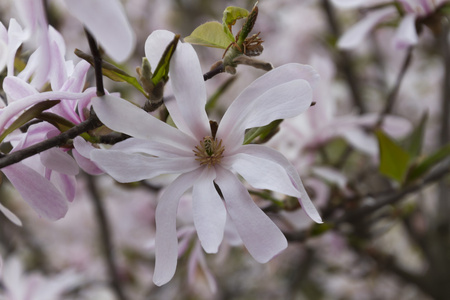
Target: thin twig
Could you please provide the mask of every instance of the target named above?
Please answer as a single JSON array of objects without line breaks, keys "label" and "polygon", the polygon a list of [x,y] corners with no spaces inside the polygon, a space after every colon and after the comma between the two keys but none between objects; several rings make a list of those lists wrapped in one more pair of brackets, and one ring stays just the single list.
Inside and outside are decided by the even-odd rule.
[{"label": "thin twig", "polygon": [[[366,111],[361,94],[360,85],[354,70],[352,61],[349,55],[346,51],[338,51],[338,64],[346,79],[347,84],[350,90],[352,97],[353,104],[358,108],[360,114],[366,113]],[[335,14],[329,0],[322,0],[322,6],[324,11],[326,15],[326,18],[330,32],[337,38],[341,35],[341,30]]]},{"label": "thin twig", "polygon": [[85,28],[85,31],[88,41],[91,52],[94,59],[94,66],[96,82],[97,92],[97,96],[101,97],[101,96],[105,95],[105,92],[103,84],[102,64],[102,60],[101,55],[96,42],[94,38],[89,31]]},{"label": "thin twig", "polygon": [[377,124],[379,127],[382,123],[387,114],[389,114],[392,110],[394,106],[396,99],[397,99],[398,91],[400,87],[407,70],[410,65],[412,58],[412,53],[414,48],[412,46],[407,49],[407,51],[405,57],[395,83],[388,95],[387,98],[385,105],[381,113],[377,122]]},{"label": "thin twig", "polygon": [[209,71],[207,72],[203,75],[204,81],[206,81],[219,74],[225,71],[223,63],[221,63]]},{"label": "thin twig", "polygon": [[110,224],[107,216],[106,211],[96,185],[95,181],[95,177],[86,174],[89,192],[90,192],[92,201],[95,209],[96,219],[98,222],[99,230],[99,234],[104,254],[105,262],[107,266],[110,283],[111,287],[119,300],[126,300],[125,294],[122,287],[117,268],[115,261],[114,247],[111,236]]},{"label": "thin twig", "polygon": [[1,158],[0,159],[0,169],[4,167],[8,166],[21,161],[27,158],[39,153],[52,148],[67,144],[69,140],[74,138],[83,133],[101,126],[101,124],[97,117],[94,115],[89,118],[83,122],[56,136],[43,141],[26,148],[10,153]]}]

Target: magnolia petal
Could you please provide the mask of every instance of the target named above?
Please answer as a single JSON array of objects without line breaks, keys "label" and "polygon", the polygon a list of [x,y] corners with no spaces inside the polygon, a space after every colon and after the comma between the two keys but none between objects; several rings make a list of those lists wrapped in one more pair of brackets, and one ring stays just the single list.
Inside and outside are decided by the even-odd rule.
[{"label": "magnolia petal", "polygon": [[75,149],[72,152],[72,154],[77,163],[82,170],[91,175],[97,175],[105,173],[93,162],[88,158],[82,155]]},{"label": "magnolia petal", "polygon": [[222,241],[226,219],[226,212],[225,207],[219,195],[214,186],[213,179],[214,181],[216,175],[213,168],[205,168],[202,174],[195,183],[193,187],[193,214],[194,224],[200,241],[204,250],[208,253],[216,253]]},{"label": "magnolia petal", "polygon": [[231,164],[233,170],[237,171],[249,184],[258,189],[268,189],[295,197],[299,197],[300,195],[299,191],[295,188],[285,169],[277,163],[265,158],[262,158],[244,153],[239,153],[223,159],[223,164]]},{"label": "magnolia petal", "polygon": [[[172,90],[176,99],[176,103],[178,106],[184,122],[188,127],[191,133],[195,136],[197,140],[201,140],[205,136],[210,135],[209,120],[206,114],[205,108],[206,100],[206,89],[200,64],[198,57],[192,45],[185,43],[179,43],[170,63],[170,74]],[[174,119],[175,124],[178,121]]]},{"label": "magnolia petal", "polygon": [[[263,119],[269,116],[269,120],[274,120],[277,118],[282,118],[291,117],[303,111],[311,104],[312,96],[311,88],[318,81],[319,76],[312,67],[306,65],[294,64],[286,64],[271,71],[258,78],[237,97],[227,110],[221,121],[217,134],[217,136],[223,139],[226,145],[236,145],[241,144],[244,136],[244,129],[257,124],[268,124],[270,121]],[[293,109],[295,113],[287,110]],[[294,92],[300,93],[296,96]],[[264,117],[259,114],[263,113]]]},{"label": "magnolia petal", "polygon": [[258,262],[263,263],[268,261],[287,247],[287,241],[280,229],[272,221],[253,201],[245,187],[241,183],[236,176],[224,168],[216,167],[217,175],[216,182],[219,186],[226,203],[227,210],[241,238],[249,252]]},{"label": "magnolia petal", "polygon": [[[7,54],[7,50],[8,48],[6,44],[3,40],[0,39],[0,73],[3,72],[3,71],[6,66],[8,56]],[[0,25],[1,27],[1,22]]]},{"label": "magnolia petal", "polygon": [[8,121],[9,121],[23,110],[37,103],[47,100],[57,100],[61,99],[70,100],[76,100],[82,97],[84,95],[79,93],[57,92],[44,92],[23,98],[19,101],[12,102],[8,106],[4,108],[2,114],[0,114],[0,128],[4,128]]},{"label": "magnolia petal", "polygon": [[142,139],[151,139],[158,142],[162,142],[171,145],[176,146],[182,149],[192,150],[198,142],[194,139],[175,128],[157,119],[146,112],[127,101],[115,96],[108,95],[92,99],[92,104],[97,115],[104,124],[113,130],[127,134]]},{"label": "magnolia petal", "polygon": [[83,23],[103,47],[107,54],[117,62],[121,62],[127,59],[131,54],[134,49],[136,40],[135,35],[119,0],[65,0],[70,13]]},{"label": "magnolia petal", "polygon": [[27,38],[26,34],[16,20],[12,18],[9,23],[8,32],[8,47],[7,70],[7,76],[14,76],[14,63],[17,50],[23,42]]},{"label": "magnolia petal", "polygon": [[336,6],[340,8],[355,8],[363,5],[368,0],[331,0],[332,3]]},{"label": "magnolia petal", "polygon": [[[0,210],[6,218],[10,220],[13,223],[18,226],[22,226],[22,223],[20,219],[12,212],[7,208],[0,203]],[[1,277],[1,259],[0,261],[0,279]]]},{"label": "magnolia petal", "polygon": [[176,269],[178,253],[178,246],[176,226],[176,221],[177,209],[180,197],[184,194],[184,192],[192,186],[194,182],[200,174],[201,170],[200,169],[195,171],[183,174],[178,177],[166,188],[159,201],[157,206],[155,215],[156,227],[155,250],[155,269],[153,278],[153,282],[157,285],[160,286],[168,282],[173,276]]},{"label": "magnolia petal", "polygon": [[154,141],[135,138],[130,138],[116,144],[109,149],[114,150],[119,150],[128,153],[138,153],[146,154],[150,156],[154,156],[166,158],[193,157],[193,150],[188,150],[180,149],[176,147],[163,143],[155,142]]},{"label": "magnolia petal", "polygon": [[346,127],[348,128],[343,128],[337,131],[338,134],[345,138],[347,142],[357,149],[374,157],[378,156],[379,149],[377,141],[373,134],[374,133],[369,133],[362,128],[354,127]]},{"label": "magnolia petal", "polygon": [[3,84],[3,88],[10,102],[14,101],[33,95],[38,94],[38,91],[33,87],[29,84],[23,80],[17,77],[13,76],[7,76],[4,80]]},{"label": "magnolia petal", "polygon": [[343,36],[339,39],[338,43],[338,47],[342,49],[352,49],[356,48],[374,27],[385,18],[392,14],[394,14],[397,10],[393,7],[389,6],[389,7],[381,9],[370,14],[346,31]]},{"label": "magnolia petal", "polygon": [[286,171],[293,183],[296,188],[300,193],[299,201],[302,207],[310,218],[317,223],[323,223],[323,222],[317,210],[312,202],[309,197],[305,189],[298,173],[294,166],[285,158],[282,154],[275,150],[261,145],[246,145],[241,147],[240,152],[249,154],[258,157],[270,160],[277,163],[286,170]]},{"label": "magnolia petal", "polygon": [[[175,34],[169,31],[165,30],[154,30],[148,37],[145,43],[145,55],[149,62],[153,72],[156,68],[164,52],[168,45],[174,38]],[[179,41],[177,48],[181,43]]]},{"label": "magnolia petal", "polygon": [[410,46],[417,44],[418,40],[418,37],[415,23],[416,19],[416,15],[412,14],[407,14],[402,20],[396,32],[394,40],[396,47],[400,49],[404,49]]},{"label": "magnolia petal", "polygon": [[167,158],[169,159],[148,156],[140,153],[128,153],[116,150],[93,150],[90,155],[92,161],[98,165],[102,169],[116,180],[123,183],[128,182],[133,182],[152,178],[162,174],[174,174],[188,172],[193,170],[199,167],[199,163],[195,161],[194,157],[188,158]]},{"label": "magnolia petal", "polygon": [[77,163],[74,160],[70,155],[60,149],[56,148],[51,149],[47,150],[40,153],[40,159],[42,164],[46,167],[52,170],[68,175],[77,175],[79,171]]},{"label": "magnolia petal", "polygon": [[21,163],[18,163],[4,168],[1,170],[18,191],[26,202],[41,216],[51,220],[56,220],[64,217],[68,209],[68,205],[66,199],[56,187],[48,180],[32,169]]}]

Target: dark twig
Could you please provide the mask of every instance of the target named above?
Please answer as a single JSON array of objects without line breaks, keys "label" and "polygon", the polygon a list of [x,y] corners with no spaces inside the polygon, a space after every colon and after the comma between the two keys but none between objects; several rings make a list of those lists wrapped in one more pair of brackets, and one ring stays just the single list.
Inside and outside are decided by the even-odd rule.
[{"label": "dark twig", "polygon": [[110,226],[104,205],[95,183],[95,177],[86,174],[87,181],[89,190],[91,195],[91,199],[93,203],[95,209],[96,219],[98,222],[99,230],[99,234],[104,254],[105,261],[108,269],[108,273],[111,287],[119,300],[126,300],[125,294],[122,287],[117,268],[115,261],[114,248],[111,236]]},{"label": "dark twig", "polygon": [[94,38],[86,28],[85,27],[85,31],[88,41],[91,52],[94,59],[94,66],[96,82],[97,92],[97,96],[101,96],[105,95],[105,92],[103,84],[102,64],[102,60],[100,52],[97,46],[97,44]]},{"label": "dark twig", "polygon": [[413,47],[409,47],[407,50],[406,55],[395,83],[388,95],[385,105],[382,112],[381,113],[377,122],[377,125],[380,126],[384,120],[385,116],[391,112],[394,106],[396,99],[397,99],[398,91],[405,75],[408,68],[411,62],[412,58]]},{"label": "dark twig", "polygon": [[206,81],[219,74],[225,71],[223,63],[222,62],[216,66],[209,71],[207,72],[203,75],[204,81]]},{"label": "dark twig", "polygon": [[[358,108],[360,114],[365,113],[366,111],[361,94],[360,85],[354,70],[352,61],[348,52],[342,51],[338,51],[338,65],[345,77],[352,96],[353,101],[354,105]],[[333,35],[337,38],[341,35],[341,30],[333,9],[331,5],[329,0],[322,0],[322,6],[325,13],[328,24],[329,29]]]},{"label": "dark twig", "polygon": [[89,118],[83,122],[72,128],[64,132],[57,136],[48,139],[21,150],[16,151],[8,154],[0,159],[0,169],[4,167],[8,166],[21,161],[27,158],[39,153],[52,148],[67,144],[68,140],[72,139],[83,133],[101,126],[101,124],[97,117],[94,115]]}]

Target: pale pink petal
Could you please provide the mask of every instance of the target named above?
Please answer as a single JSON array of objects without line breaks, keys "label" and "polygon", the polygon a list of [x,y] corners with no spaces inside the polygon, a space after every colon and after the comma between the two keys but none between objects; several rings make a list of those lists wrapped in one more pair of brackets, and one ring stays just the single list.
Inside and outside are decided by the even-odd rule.
[{"label": "pale pink petal", "polygon": [[[10,220],[13,223],[18,226],[22,226],[22,223],[20,219],[12,212],[7,208],[0,203],[0,210],[6,218]],[[0,279],[1,277],[1,256],[0,258]]]},{"label": "pale pink petal", "polygon": [[229,157],[224,158],[222,166],[227,165],[231,165],[231,168],[241,175],[252,187],[259,189],[267,189],[271,190],[295,197],[300,197],[300,193],[294,186],[286,170],[279,164],[268,159],[259,157],[244,153],[239,153]]},{"label": "pale pink petal", "polygon": [[155,215],[156,225],[155,254],[155,269],[153,278],[153,282],[157,285],[160,286],[168,282],[173,276],[176,269],[178,253],[178,246],[176,226],[176,217],[179,200],[186,190],[190,188],[201,173],[201,169],[195,171],[183,174],[173,181],[166,189],[159,200]]},{"label": "pale pink petal", "polygon": [[66,0],[69,12],[82,22],[93,35],[111,58],[118,62],[126,60],[132,53],[134,49],[136,40],[133,30],[128,21],[122,6],[119,0]]},{"label": "pale pink petal", "polygon": [[286,64],[271,71],[265,74],[256,80],[239,95],[230,106],[221,121],[217,134],[217,136],[223,139],[226,145],[241,145],[244,135],[244,129],[251,127],[264,125],[278,118],[280,119],[295,116],[308,108],[312,100],[312,92],[311,88],[320,76],[309,66],[297,64]]},{"label": "pale pink petal", "polygon": [[309,197],[304,187],[296,169],[282,154],[275,150],[261,145],[246,145],[241,148],[240,152],[249,154],[258,157],[270,160],[277,163],[285,169],[297,190],[300,192],[299,202],[306,213],[312,220],[318,223],[322,223],[322,220],[317,210],[312,202]]},{"label": "pale pink petal", "polygon": [[73,175],[68,175],[52,171],[51,172],[50,181],[57,187],[70,203],[74,200],[76,192],[76,188],[77,184],[76,177]]},{"label": "pale pink petal", "polygon": [[9,23],[8,34],[8,48],[7,71],[7,76],[14,76],[14,63],[15,57],[17,50],[26,38],[26,34],[16,20],[12,18]]},{"label": "pale pink petal", "polygon": [[342,189],[345,189],[347,185],[348,180],[346,176],[342,173],[335,169],[333,169],[329,167],[324,167],[316,166],[312,168],[312,172],[316,175],[322,178],[331,183],[335,184]]},{"label": "pale pink petal", "polygon": [[44,92],[37,94],[33,95],[23,98],[19,101],[12,102],[5,108],[0,116],[0,128],[4,128],[8,121],[9,121],[23,110],[37,103],[47,100],[57,100],[61,99],[72,100],[76,100],[83,96],[83,94],[76,93],[60,92]]},{"label": "pale pink petal", "polygon": [[18,164],[11,165],[2,169],[2,171],[18,191],[26,202],[41,216],[51,220],[56,220],[64,217],[68,209],[68,205],[66,199],[56,187],[48,180],[32,169],[21,163],[16,163]]},{"label": "pale pink petal", "polygon": [[366,0],[331,0],[332,3],[340,8],[355,8],[361,6],[366,2],[369,2]]},{"label": "pale pink petal", "polygon": [[287,247],[287,241],[283,234],[280,230],[273,222],[253,201],[245,187],[241,183],[236,176],[224,168],[216,167],[217,175],[216,182],[221,190],[226,203],[227,210],[241,238],[250,254],[260,263],[264,263],[268,261]]},{"label": "pale pink petal", "polygon": [[3,71],[6,66],[7,62],[8,54],[7,50],[8,48],[6,43],[0,39],[0,72],[4,72]]},{"label": "pale pink petal", "polygon": [[191,158],[168,158],[150,157],[147,155],[139,153],[126,153],[122,151],[112,150],[95,150],[91,152],[91,160],[95,163],[102,169],[116,180],[120,182],[133,182],[152,178],[164,174],[175,174],[187,172],[197,169],[199,165],[197,161],[195,161],[194,156]]},{"label": "pale pink petal", "polygon": [[339,39],[338,43],[338,47],[342,49],[353,49],[360,45],[362,41],[377,24],[387,17],[395,13],[396,9],[394,7],[390,6],[371,13],[364,18],[345,32],[343,36]]},{"label": "pale pink petal", "polygon": [[82,170],[91,175],[97,175],[105,173],[93,162],[88,158],[87,158],[79,153],[75,148],[72,152],[72,154],[77,163]]},{"label": "pale pink petal", "polygon": [[40,159],[42,164],[46,167],[55,171],[68,175],[77,175],[79,171],[78,166],[72,157],[68,154],[60,149],[56,148],[51,149],[47,150],[40,153]]},{"label": "pale pink petal", "polygon": [[202,174],[194,184],[193,189],[193,217],[198,236],[204,250],[208,253],[216,253],[221,242],[222,242],[226,218],[226,212],[224,204],[214,186],[215,172],[213,168],[207,168],[205,167]]},{"label": "pale pink petal", "polygon": [[52,57],[51,67],[49,77],[51,85],[52,90],[57,91],[55,90],[60,90],[67,79],[67,73],[64,55],[66,54],[61,51],[57,42],[52,40],[50,44],[50,53]]},{"label": "pale pink petal", "polygon": [[378,156],[378,144],[376,139],[373,134],[366,131],[365,129],[356,127],[344,127],[337,130],[336,134],[340,135],[345,138],[345,140],[355,148],[372,156]]},{"label": "pale pink petal", "polygon": [[[170,63],[170,75],[172,90],[176,99],[176,103],[183,118],[183,119],[190,131],[197,140],[201,140],[205,136],[210,134],[209,120],[206,114],[205,107],[207,97],[205,84],[199,60],[195,51],[191,45],[187,43],[179,43]],[[174,119],[176,125],[178,120]]]},{"label": "pale pink petal", "polygon": [[417,44],[418,40],[418,37],[415,24],[416,19],[416,15],[412,14],[407,14],[402,20],[397,29],[394,39],[396,47],[400,49],[404,49],[410,46]]},{"label": "pale pink petal", "polygon": [[13,102],[20,99],[33,95],[38,94],[38,91],[33,87],[29,84],[23,80],[17,77],[13,76],[7,76],[4,80],[3,84],[3,88],[8,98],[9,102]]},{"label": "pale pink petal", "polygon": [[105,125],[114,130],[120,132],[142,139],[151,139],[158,142],[161,142],[176,146],[182,149],[192,150],[198,142],[193,138],[185,134],[179,130],[157,119],[129,102],[117,97],[110,95],[106,95],[100,98],[94,98],[92,101],[94,109],[98,117]]},{"label": "pale pink petal", "polygon": [[72,74],[69,79],[65,82],[61,90],[66,91],[77,93],[82,92],[83,88],[84,88],[87,71],[88,71],[90,67],[89,63],[83,60],[79,61],[81,62],[78,62],[74,69]]}]

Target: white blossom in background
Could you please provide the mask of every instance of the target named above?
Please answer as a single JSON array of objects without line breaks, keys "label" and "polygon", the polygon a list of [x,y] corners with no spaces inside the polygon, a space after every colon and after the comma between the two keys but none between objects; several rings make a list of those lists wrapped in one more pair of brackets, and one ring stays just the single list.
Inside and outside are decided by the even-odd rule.
[{"label": "white blossom in background", "polygon": [[[166,105],[177,129],[157,119],[130,103],[118,97],[106,96],[93,99],[93,106],[100,120],[112,129],[135,137],[116,144],[108,150],[93,150],[90,158],[119,182],[132,182],[151,178],[163,174],[182,174],[169,185],[159,201],[156,213],[156,261],[154,281],[159,286],[169,281],[175,273],[178,253],[176,227],[176,215],[179,199],[189,188],[193,187],[193,207],[194,223],[203,248],[208,253],[216,253],[223,237],[226,215],[229,215],[248,251],[258,262],[266,262],[288,246],[286,239],[280,230],[253,201],[247,190],[236,176],[236,172],[255,188],[272,190],[299,198],[301,204],[306,213],[316,222],[323,222],[308,196],[295,169],[284,156],[272,149],[261,145],[243,145],[245,129],[263,126],[275,120],[293,117],[309,108],[312,100],[312,83],[318,79],[318,75],[311,67],[298,64],[287,64],[265,74],[244,90],[232,104],[224,115],[216,132],[212,127],[204,109],[206,102],[206,91],[198,57],[190,44],[179,43],[170,64],[170,78],[176,101],[167,101]],[[162,51],[175,34],[165,31],[158,31],[149,37],[147,44],[156,44]],[[217,191],[215,185],[220,189],[222,196]]]}]

